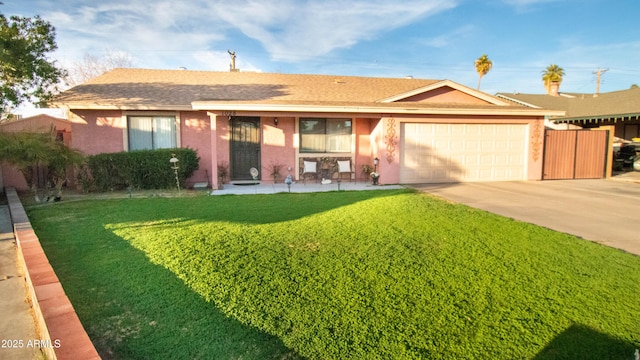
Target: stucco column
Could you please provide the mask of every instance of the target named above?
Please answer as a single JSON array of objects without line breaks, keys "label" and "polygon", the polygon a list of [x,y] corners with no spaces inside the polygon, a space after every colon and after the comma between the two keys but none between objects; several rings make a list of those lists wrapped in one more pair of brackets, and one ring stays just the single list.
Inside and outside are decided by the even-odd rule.
[{"label": "stucco column", "polygon": [[526,179],[529,180],[542,180],[543,178],[544,147],[545,135],[544,118],[538,118],[540,119],[532,120],[529,124],[529,158]]},{"label": "stucco column", "polygon": [[212,189],[218,189],[218,172],[217,163],[218,159],[217,146],[217,141],[218,137],[217,130],[217,114],[211,112],[207,112],[210,118],[210,126],[211,148],[211,169],[212,177],[211,179]]},{"label": "stucco column", "polygon": [[399,121],[392,117],[383,117],[375,126],[372,131],[370,137],[372,156],[371,164],[375,157],[379,158],[379,162],[377,170],[380,175],[380,184],[394,184],[399,183],[399,140],[400,128]]}]

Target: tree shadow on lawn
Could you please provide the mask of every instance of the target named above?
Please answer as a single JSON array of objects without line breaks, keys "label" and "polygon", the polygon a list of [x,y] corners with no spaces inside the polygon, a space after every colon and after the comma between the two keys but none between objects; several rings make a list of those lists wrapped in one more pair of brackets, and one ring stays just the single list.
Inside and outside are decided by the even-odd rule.
[{"label": "tree shadow on lawn", "polygon": [[280,339],[250,327],[224,315],[215,305],[193,291],[170,271],[162,266],[151,263],[146,255],[115,235],[106,237],[100,233],[99,241],[86,243],[82,247],[66,246],[57,242],[43,244],[64,287],[97,350],[103,359],[169,358],[174,359],[302,359],[295,352],[285,347]]},{"label": "tree shadow on lawn", "polygon": [[635,349],[634,345],[628,342],[623,341],[597,331],[587,326],[578,324],[573,325],[557,336],[542,350],[532,360],[563,359],[616,359],[622,351],[620,349],[627,349],[628,357],[625,359],[632,359]]}]

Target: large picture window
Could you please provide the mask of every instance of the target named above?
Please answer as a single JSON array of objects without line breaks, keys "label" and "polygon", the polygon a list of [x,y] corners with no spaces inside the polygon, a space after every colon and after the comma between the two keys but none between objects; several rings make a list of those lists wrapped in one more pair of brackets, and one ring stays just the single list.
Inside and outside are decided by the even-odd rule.
[{"label": "large picture window", "polygon": [[176,125],[174,116],[128,116],[128,134],[129,150],[157,149],[166,148],[176,148]]},{"label": "large picture window", "polygon": [[342,153],[351,152],[352,136],[352,119],[336,119],[314,118],[302,118],[300,121],[300,152],[307,153],[320,153],[329,152]]}]

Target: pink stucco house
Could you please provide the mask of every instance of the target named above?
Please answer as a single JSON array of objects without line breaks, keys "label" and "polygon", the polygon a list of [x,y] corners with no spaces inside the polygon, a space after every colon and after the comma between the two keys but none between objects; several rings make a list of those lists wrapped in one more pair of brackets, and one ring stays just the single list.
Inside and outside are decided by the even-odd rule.
[{"label": "pink stucco house", "polygon": [[[261,182],[273,181],[271,171],[274,165],[280,165],[282,178],[290,173],[295,180],[342,177],[343,181],[350,180],[365,181],[361,171],[363,164],[373,165],[373,158],[379,158],[380,184],[475,181],[541,180],[544,136],[544,117],[549,111],[521,106],[447,80],[235,72],[215,72],[175,70],[116,69],[64,92],[55,101],[54,106],[67,108],[71,131],[71,145],[87,154],[165,147],[189,147],[197,150],[201,160],[198,182],[204,177],[215,188],[218,184],[218,164],[228,164],[230,182],[252,180],[249,168],[256,168]],[[322,169],[322,159],[349,161],[350,172],[342,174]],[[304,173],[304,161],[317,162],[316,175],[309,178]]]}]

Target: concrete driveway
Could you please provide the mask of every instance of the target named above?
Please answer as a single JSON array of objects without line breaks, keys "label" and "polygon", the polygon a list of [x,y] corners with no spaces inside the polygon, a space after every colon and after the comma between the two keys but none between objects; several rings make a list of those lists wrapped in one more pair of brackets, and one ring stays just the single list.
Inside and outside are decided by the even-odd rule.
[{"label": "concrete driveway", "polygon": [[413,187],[420,190],[454,202],[485,210],[500,215],[567,233],[635,254],[640,256],[640,184],[635,182],[610,180],[563,180],[557,181],[499,182],[414,185]]}]

